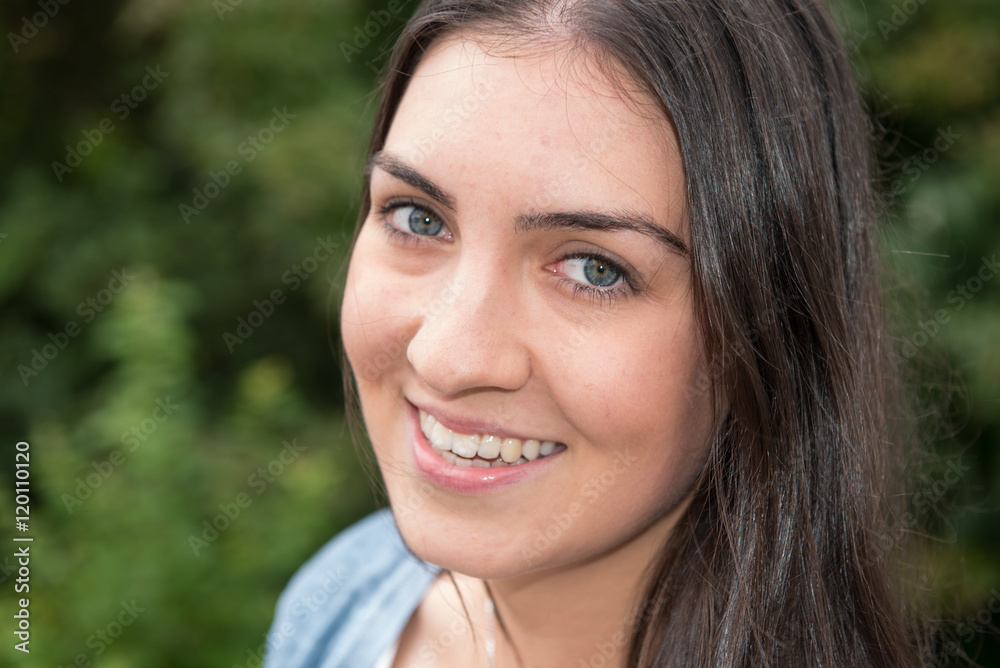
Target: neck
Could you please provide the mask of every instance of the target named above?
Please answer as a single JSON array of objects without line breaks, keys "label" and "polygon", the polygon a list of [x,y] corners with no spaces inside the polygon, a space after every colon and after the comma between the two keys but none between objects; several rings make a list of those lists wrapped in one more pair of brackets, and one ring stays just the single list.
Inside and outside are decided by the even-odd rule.
[{"label": "neck", "polygon": [[[551,568],[511,578],[489,581],[499,616],[507,632],[506,636],[496,624],[496,663],[497,667],[518,666],[514,646],[525,668],[556,665],[578,667],[601,665],[606,667],[625,666],[636,616],[651,575],[650,569],[658,560],[662,547],[687,506],[685,502],[612,551],[564,566]],[[599,655],[603,660],[592,663]]]}]

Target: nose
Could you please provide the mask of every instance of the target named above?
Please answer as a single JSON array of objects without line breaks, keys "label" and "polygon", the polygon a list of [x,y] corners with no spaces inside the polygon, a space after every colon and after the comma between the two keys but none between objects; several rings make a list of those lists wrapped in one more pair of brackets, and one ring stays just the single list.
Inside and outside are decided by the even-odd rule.
[{"label": "nose", "polygon": [[442,396],[453,396],[468,390],[487,389],[516,390],[526,384],[531,372],[530,354],[523,340],[523,309],[519,307],[519,291],[503,271],[484,269],[482,262],[459,262],[464,266],[434,284],[424,308],[422,323],[407,347],[407,359],[426,385]]}]

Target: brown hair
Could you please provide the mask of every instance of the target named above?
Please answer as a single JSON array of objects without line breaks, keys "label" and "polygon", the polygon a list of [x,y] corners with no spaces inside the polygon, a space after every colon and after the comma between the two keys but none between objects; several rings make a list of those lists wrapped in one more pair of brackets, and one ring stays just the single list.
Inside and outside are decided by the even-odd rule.
[{"label": "brown hair", "polygon": [[[697,496],[656,565],[631,639],[628,666],[917,666],[921,656],[887,563],[893,551],[882,548],[899,482],[898,382],[880,310],[879,269],[869,130],[842,41],[827,11],[817,0],[426,0],[417,9],[396,43],[384,80],[368,155],[381,149],[396,110],[421,56],[435,39],[459,31],[583,50],[629,76],[661,104],[679,139],[685,172],[695,302],[712,374],[710,386],[723,391],[728,400]],[[345,354],[343,358],[349,419],[357,420],[357,398]],[[370,207],[366,177],[358,227]]]}]

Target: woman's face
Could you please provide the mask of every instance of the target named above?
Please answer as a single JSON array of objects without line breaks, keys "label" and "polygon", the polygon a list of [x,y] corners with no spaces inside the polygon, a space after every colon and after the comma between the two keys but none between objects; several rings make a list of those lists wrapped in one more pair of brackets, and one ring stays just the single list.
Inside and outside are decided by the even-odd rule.
[{"label": "woman's face", "polygon": [[699,332],[694,315],[684,211],[684,179],[677,141],[660,111],[637,92],[627,100],[582,57],[559,54],[487,55],[477,42],[460,35],[435,43],[421,62],[396,113],[384,147],[371,163],[371,208],[352,254],[342,313],[343,340],[357,383],[363,414],[402,535],[415,553],[428,561],[476,577],[496,579],[547,568],[563,567],[613,552],[640,535],[663,540],[686,504],[706,457],[713,424]]}]

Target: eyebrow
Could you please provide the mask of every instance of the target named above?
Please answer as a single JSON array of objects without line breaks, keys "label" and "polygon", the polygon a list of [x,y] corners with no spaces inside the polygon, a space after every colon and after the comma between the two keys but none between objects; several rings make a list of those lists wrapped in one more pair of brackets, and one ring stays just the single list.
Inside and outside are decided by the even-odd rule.
[{"label": "eyebrow", "polygon": [[381,149],[372,155],[365,170],[365,175],[369,176],[374,168],[378,167],[402,181],[420,190],[450,210],[455,211],[455,198],[439,186],[423,176],[396,156]]},{"label": "eyebrow", "polygon": [[628,211],[607,213],[589,212],[557,212],[523,215],[518,217],[515,224],[515,232],[535,230],[570,229],[607,231],[627,231],[640,233],[656,241],[668,249],[685,257],[689,256],[689,249],[683,240],[671,231],[655,223],[649,218],[643,215]]},{"label": "eyebrow", "polygon": [[[553,212],[521,215],[517,217],[514,230],[519,234],[534,230],[572,229],[616,232],[621,231],[637,232],[652,239],[673,252],[688,258],[690,252],[687,245],[679,236],[662,226],[658,225],[649,217],[630,210],[620,210],[607,213],[587,211]],[[418,171],[387,151],[379,150],[372,155],[365,170],[367,177],[377,167],[426,194],[450,210],[455,211],[455,197],[422,175]]]}]

